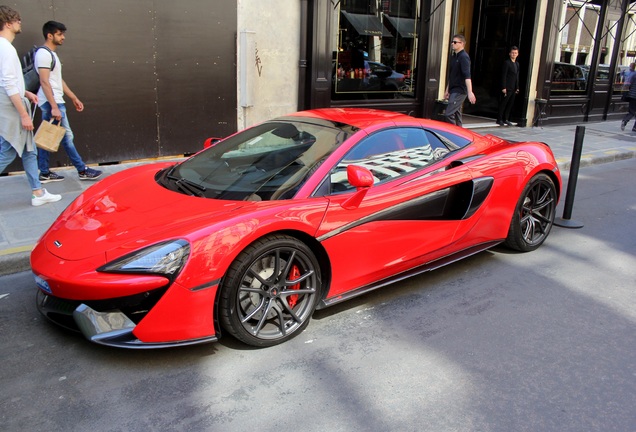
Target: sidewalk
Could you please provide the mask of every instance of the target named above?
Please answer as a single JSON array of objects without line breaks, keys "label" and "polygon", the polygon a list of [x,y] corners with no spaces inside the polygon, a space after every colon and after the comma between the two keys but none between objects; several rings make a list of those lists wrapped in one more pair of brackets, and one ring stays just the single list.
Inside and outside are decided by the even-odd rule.
[{"label": "sidewalk", "polygon": [[[63,181],[43,185],[53,193],[62,194],[62,201],[35,208],[30,205],[28,184],[23,174],[0,177],[0,275],[30,270],[29,260],[30,252],[38,239],[54,221],[61,212],[84,190],[95,183],[90,181],[79,181],[74,167],[54,170],[67,178]],[[603,122],[585,124],[585,133],[581,163],[581,167],[595,164],[611,162],[635,157],[636,149],[636,133],[631,131],[632,121],[624,133],[620,131],[620,121],[607,121]],[[550,145],[564,175],[569,171],[576,128],[575,125],[526,128],[510,127],[498,127],[493,122],[493,127],[475,128],[478,133],[495,135],[511,141],[540,141]],[[140,161],[99,167],[104,172],[103,177],[130,167],[154,161]]]}]

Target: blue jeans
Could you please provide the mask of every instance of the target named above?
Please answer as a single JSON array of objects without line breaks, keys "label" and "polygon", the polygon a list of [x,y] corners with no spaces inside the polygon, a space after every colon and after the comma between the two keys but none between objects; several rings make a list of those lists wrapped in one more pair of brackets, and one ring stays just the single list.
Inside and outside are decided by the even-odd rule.
[{"label": "blue jeans", "polygon": [[[64,148],[74,167],[80,172],[84,171],[86,166],[76,149],[73,140],[74,136],[67,117],[65,104],[58,104],[58,107],[62,115],[61,124],[66,130],[66,133],[61,142],[62,147]],[[49,152],[42,149],[38,149],[38,165],[41,173],[48,173],[50,169],[49,166]],[[42,121],[49,121],[52,117],[51,113],[52,109],[49,102],[45,102],[40,108],[42,112]]]},{"label": "blue jeans", "polygon": [[[22,156],[22,162],[27,178],[32,190],[37,190],[42,188],[41,184],[38,177],[37,150],[34,146],[34,151],[27,151],[26,146]],[[17,151],[12,147],[10,143],[0,136],[0,173],[18,156]]]}]

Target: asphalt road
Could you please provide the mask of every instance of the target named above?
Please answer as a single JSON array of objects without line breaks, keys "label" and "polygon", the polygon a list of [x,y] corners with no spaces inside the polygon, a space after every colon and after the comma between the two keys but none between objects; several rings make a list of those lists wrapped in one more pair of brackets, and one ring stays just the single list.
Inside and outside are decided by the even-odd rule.
[{"label": "asphalt road", "polygon": [[92,345],[81,337],[61,331],[40,317],[34,305],[35,288],[30,272],[0,277],[0,430],[5,431],[393,431],[636,431],[636,158],[627,161],[581,168],[572,218],[585,224],[581,229],[555,228],[543,248],[528,254],[511,253],[501,247],[317,313],[305,332],[286,344],[267,349],[250,349],[227,337],[219,343],[170,350],[128,351]]}]

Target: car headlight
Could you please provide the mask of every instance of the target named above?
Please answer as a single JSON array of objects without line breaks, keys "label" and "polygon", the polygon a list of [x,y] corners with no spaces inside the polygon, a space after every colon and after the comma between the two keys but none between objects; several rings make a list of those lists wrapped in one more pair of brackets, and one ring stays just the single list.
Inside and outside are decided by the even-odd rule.
[{"label": "car headlight", "polygon": [[174,277],[181,269],[187,261],[190,251],[190,246],[188,242],[184,240],[175,240],[161,243],[144,248],[116,260],[99,268],[98,271],[106,272],[125,273],[143,273],[160,274],[169,277]]}]

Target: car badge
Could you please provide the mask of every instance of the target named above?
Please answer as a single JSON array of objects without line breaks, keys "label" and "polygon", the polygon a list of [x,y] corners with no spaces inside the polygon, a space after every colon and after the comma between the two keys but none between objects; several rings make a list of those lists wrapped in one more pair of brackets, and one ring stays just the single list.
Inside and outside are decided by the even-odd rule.
[{"label": "car badge", "polygon": [[61,248],[62,247],[62,243],[58,240],[56,240],[52,243],[58,248]]}]

